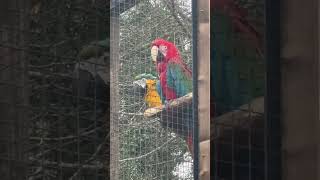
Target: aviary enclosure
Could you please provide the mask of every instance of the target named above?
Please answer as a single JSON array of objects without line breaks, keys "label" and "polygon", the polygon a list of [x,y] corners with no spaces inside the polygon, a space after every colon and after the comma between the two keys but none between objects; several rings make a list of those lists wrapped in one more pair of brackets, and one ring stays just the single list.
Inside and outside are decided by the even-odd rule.
[{"label": "aviary enclosure", "polygon": [[[118,1],[119,8],[114,10],[114,28],[119,39],[115,39],[116,53],[111,56],[115,59],[113,79],[113,87],[118,86],[120,96],[113,100],[119,107],[114,107],[115,117],[114,125],[119,133],[119,165],[120,169],[119,176],[124,179],[128,178],[137,179],[197,179],[198,173],[194,177],[193,167],[199,165],[200,161],[193,161],[193,157],[202,154],[192,154],[193,150],[199,148],[198,144],[188,149],[188,139],[184,136],[190,132],[195,138],[199,134],[192,134],[198,126],[191,126],[198,123],[190,112],[192,106],[184,101],[191,95],[186,93],[176,98],[182,100],[179,108],[171,107],[169,97],[164,97],[169,102],[161,102],[161,109],[149,107],[158,105],[150,103],[151,97],[152,86],[160,82],[160,86],[166,83],[170,84],[170,77],[166,82],[162,82],[162,65],[164,60],[168,68],[171,61],[177,61],[164,56],[163,60],[156,52],[154,56],[160,60],[153,61],[153,47],[157,45],[161,55],[161,44],[153,43],[159,38],[172,42],[179,51],[180,58],[190,70],[198,62],[192,55],[193,44],[196,32],[192,30],[192,24],[196,22],[192,6],[192,1],[143,0],[141,1]],[[264,0],[248,1],[216,0],[211,2],[211,65],[211,97],[206,97],[211,99],[211,160],[211,179],[232,180],[236,179],[263,180],[276,176],[267,173],[272,171],[270,167],[269,153],[274,153],[268,143],[272,141],[267,134],[271,131],[266,120],[270,117],[265,114],[265,102],[266,87],[272,87],[267,81],[265,39],[266,21]],[[179,83],[179,76],[174,74],[173,70],[166,69],[166,78],[173,74],[173,79]],[[141,85],[145,87],[143,92],[135,87]],[[138,173],[132,173],[133,167],[137,168]],[[166,51],[171,45],[163,44]],[[192,123],[187,123],[190,118]]]},{"label": "aviary enclosure", "polygon": [[[194,115],[195,78],[194,73],[198,61],[194,54],[196,13],[193,0],[95,0],[89,1],[83,0],[13,0],[0,2],[0,168],[1,180],[48,180],[135,179],[175,179],[184,180],[198,179],[199,153],[198,121]],[[271,51],[265,37],[275,36],[266,33],[265,29],[272,29],[271,24],[265,13],[272,6],[262,0],[212,0],[211,5],[211,75],[211,137],[211,180],[264,180],[277,178],[271,166],[277,162],[279,148],[270,134],[274,127],[273,138],[279,138],[276,122],[278,115],[276,106],[270,106],[271,102],[278,103],[276,93],[271,85],[274,79],[270,72],[277,74],[276,57]]]},{"label": "aviary enclosure", "polygon": [[112,93],[111,98],[112,127],[117,128],[118,138],[110,143],[118,144],[119,151],[113,151],[120,154],[114,157],[119,160],[118,171],[119,179],[193,179],[193,173],[194,127],[192,103],[193,80],[192,73],[192,4],[191,0],[183,1],[176,1],[142,0],[140,1],[114,1],[112,12],[112,18],[111,27],[114,31],[111,50],[112,57],[111,68],[112,74],[111,79]]}]

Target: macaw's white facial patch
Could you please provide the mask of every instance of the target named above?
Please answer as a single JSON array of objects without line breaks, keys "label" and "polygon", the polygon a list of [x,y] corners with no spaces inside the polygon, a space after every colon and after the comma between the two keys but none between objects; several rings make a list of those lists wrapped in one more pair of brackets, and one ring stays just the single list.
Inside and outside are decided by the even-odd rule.
[{"label": "macaw's white facial patch", "polygon": [[153,46],[151,49],[151,53],[152,61],[155,62],[156,62],[158,53],[158,47],[157,46]]},{"label": "macaw's white facial patch", "polygon": [[159,48],[159,50],[165,57],[167,53],[167,46],[160,45]]},{"label": "macaw's white facial patch", "polygon": [[143,88],[144,90],[146,87],[146,79],[144,78],[141,79],[133,82],[133,84],[137,85]]}]

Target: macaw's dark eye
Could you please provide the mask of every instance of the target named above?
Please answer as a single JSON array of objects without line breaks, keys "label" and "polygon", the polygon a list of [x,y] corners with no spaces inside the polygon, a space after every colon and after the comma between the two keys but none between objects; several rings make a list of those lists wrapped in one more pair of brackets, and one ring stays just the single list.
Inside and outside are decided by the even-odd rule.
[{"label": "macaw's dark eye", "polygon": [[158,50],[157,58],[157,62],[160,62],[164,60],[164,55],[159,51]]}]

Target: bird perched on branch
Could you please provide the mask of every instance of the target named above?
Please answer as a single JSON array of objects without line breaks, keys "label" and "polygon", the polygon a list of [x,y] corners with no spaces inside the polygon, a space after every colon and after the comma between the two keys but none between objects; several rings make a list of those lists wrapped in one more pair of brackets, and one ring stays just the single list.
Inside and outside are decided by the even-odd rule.
[{"label": "bird perched on branch", "polygon": [[[152,43],[151,54],[153,62],[155,63],[159,78],[158,89],[163,104],[166,104],[171,101],[177,98],[184,96],[192,91],[192,72],[182,59],[179,51],[175,45],[171,42],[158,38],[160,39],[155,39]],[[181,137],[186,140],[189,150],[192,155],[193,145],[193,140],[192,135],[193,130],[192,113],[192,106],[188,107],[181,107],[181,109],[177,109],[175,110],[181,112],[180,116],[178,117],[163,118],[161,122],[163,126],[168,127]]]},{"label": "bird perched on branch", "polygon": [[97,119],[105,115],[108,106],[107,102],[109,101],[109,71],[107,59],[106,49],[108,46],[108,41],[97,41],[89,44],[82,49],[79,54],[79,61],[75,65],[73,75],[73,92],[75,97],[79,98],[80,105],[85,105],[90,103],[94,105],[95,109],[95,115]]},{"label": "bird perched on branch", "polygon": [[192,72],[182,59],[178,50],[174,44],[170,42],[163,39],[157,39],[152,42],[152,46],[151,53],[153,62],[156,64],[157,71],[160,79],[160,85],[163,97],[162,100],[165,101],[169,101],[183,96],[187,94],[192,91]]},{"label": "bird perched on branch", "polygon": [[[211,5],[212,24],[211,32],[213,35],[211,39],[211,78],[211,102],[211,117],[218,116],[229,111],[233,110],[239,106],[245,104],[250,100],[251,96],[255,97],[263,95],[261,92],[263,88],[263,80],[257,78],[261,78],[263,73],[262,62],[261,60],[263,56],[262,37],[253,24],[249,22],[249,14],[247,10],[241,7],[232,0],[211,0],[210,6]],[[243,37],[241,38],[234,38],[236,37]]]},{"label": "bird perched on branch", "polygon": [[158,107],[162,105],[162,103],[159,95],[157,89],[157,82],[159,85],[159,82],[156,77],[151,74],[149,74],[143,73],[145,74],[141,74],[135,77],[135,81],[133,82],[134,86],[134,91],[144,96],[144,99],[147,104],[149,108]]}]

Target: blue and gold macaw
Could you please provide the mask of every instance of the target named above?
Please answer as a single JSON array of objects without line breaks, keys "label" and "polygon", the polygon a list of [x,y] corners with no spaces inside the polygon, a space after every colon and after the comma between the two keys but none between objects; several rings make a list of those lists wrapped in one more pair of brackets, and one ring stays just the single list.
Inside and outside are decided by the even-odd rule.
[{"label": "blue and gold macaw", "polygon": [[147,104],[148,108],[160,107],[162,104],[162,102],[159,93],[158,94],[157,84],[159,84],[157,78],[151,74],[147,74],[145,73],[143,74],[138,75],[135,77],[135,81],[133,82],[135,90],[135,91],[144,96],[144,99]]}]

